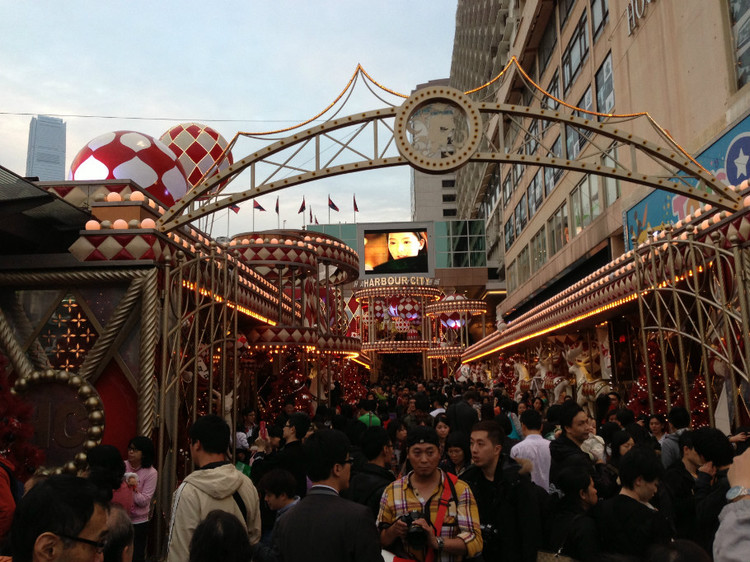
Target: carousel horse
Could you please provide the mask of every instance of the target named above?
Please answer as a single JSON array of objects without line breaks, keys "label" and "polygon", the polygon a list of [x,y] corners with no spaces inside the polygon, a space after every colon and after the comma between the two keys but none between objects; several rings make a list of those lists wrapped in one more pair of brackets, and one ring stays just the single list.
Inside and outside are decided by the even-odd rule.
[{"label": "carousel horse", "polygon": [[514,394],[514,400],[519,401],[525,392],[529,392],[533,395],[536,395],[537,391],[541,388],[540,381],[542,380],[537,377],[532,377],[526,365],[521,362],[519,358],[514,361],[513,366],[514,372],[517,378],[517,381]]},{"label": "carousel horse", "polygon": [[572,346],[566,346],[564,354],[569,367],[569,372],[576,377],[576,401],[588,415],[596,416],[595,402],[598,397],[610,392],[611,388],[608,382],[602,379],[599,374],[598,378],[594,373],[594,365],[597,358],[595,350],[589,349],[580,341]]},{"label": "carousel horse", "polygon": [[567,396],[572,396],[572,390],[567,376],[560,375],[555,369],[556,355],[554,350],[540,345],[537,350],[538,362],[536,365],[539,377],[542,381],[542,388],[548,391],[552,391],[554,396],[554,403],[559,404]]}]

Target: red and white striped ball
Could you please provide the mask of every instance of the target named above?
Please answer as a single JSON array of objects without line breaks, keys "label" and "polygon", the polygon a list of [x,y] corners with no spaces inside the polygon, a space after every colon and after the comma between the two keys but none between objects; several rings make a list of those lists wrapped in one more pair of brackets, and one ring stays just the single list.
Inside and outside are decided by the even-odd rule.
[{"label": "red and white striped ball", "polygon": [[169,208],[187,192],[188,186],[184,170],[174,154],[165,144],[148,135],[132,131],[116,131],[101,135],[90,141],[80,150],[73,160],[68,176],[68,180],[88,180],[131,179]]},{"label": "red and white striped ball", "polygon": [[[178,158],[185,171],[188,182],[191,188],[196,187],[204,175],[213,168],[209,177],[229,167],[234,161],[230,150],[222,157],[223,151],[227,148],[228,144],[224,137],[212,128],[202,124],[192,122],[180,124],[171,128],[161,136],[160,140],[170,148]],[[221,159],[217,167],[213,166]]]}]

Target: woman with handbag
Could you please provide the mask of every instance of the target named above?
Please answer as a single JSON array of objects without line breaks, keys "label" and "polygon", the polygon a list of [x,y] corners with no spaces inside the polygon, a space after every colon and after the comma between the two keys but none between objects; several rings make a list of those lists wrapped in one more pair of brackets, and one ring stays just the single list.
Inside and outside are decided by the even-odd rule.
[{"label": "woman with handbag", "polygon": [[589,510],[599,502],[593,479],[589,473],[579,467],[566,467],[560,471],[556,484],[562,495],[558,500],[549,521],[551,526],[547,534],[551,551],[539,551],[537,558],[538,562],[576,560],[586,562],[598,560],[600,550],[595,520],[589,515]]}]

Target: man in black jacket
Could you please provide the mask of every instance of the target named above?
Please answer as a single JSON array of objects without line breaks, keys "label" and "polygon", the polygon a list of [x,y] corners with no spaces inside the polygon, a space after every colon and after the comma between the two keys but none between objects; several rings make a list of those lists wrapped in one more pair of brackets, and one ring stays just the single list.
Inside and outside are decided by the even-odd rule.
[{"label": "man in black jacket", "polygon": [[459,478],[469,485],[477,502],[482,531],[483,545],[482,553],[484,560],[509,560],[529,562],[535,561],[542,531],[540,504],[546,492],[531,482],[528,474],[521,474],[519,464],[502,452],[503,431],[497,421],[487,420],[475,424],[471,433],[471,449],[473,466],[469,467]]},{"label": "man in black jacket", "polygon": [[311,423],[309,416],[301,412],[294,412],[288,419],[283,427],[283,437],[285,441],[285,445],[280,451],[265,458],[259,469],[257,477],[275,468],[285,469],[292,473],[296,482],[295,496],[304,497],[307,490],[307,484],[304,460],[302,450],[302,441],[310,427]]},{"label": "man in black jacket", "polygon": [[302,560],[309,562],[382,562],[381,548],[376,528],[366,507],[341,498],[339,494],[347,488],[349,483],[352,459],[349,454],[349,441],[341,431],[323,429],[316,432],[304,442],[303,449],[309,476],[313,484],[307,496],[298,503],[296,507],[280,519],[274,531],[272,541],[281,562],[294,562]]},{"label": "man in black jacket", "polygon": [[[593,470],[593,460],[580,448],[589,435],[589,427],[588,416],[578,404],[568,400],[562,407],[560,411],[560,422],[563,434],[550,443],[551,464],[550,469],[550,482],[554,486],[558,474],[563,467],[577,466],[585,470]],[[595,476],[595,485],[597,480]]]},{"label": "man in black jacket", "polygon": [[392,444],[387,431],[381,427],[372,427],[364,431],[361,437],[362,451],[368,462],[351,478],[348,494],[349,499],[366,506],[370,508],[374,522],[379,510],[382,493],[386,486],[395,480],[395,476],[388,467],[393,453]]},{"label": "man in black jacket", "polygon": [[716,428],[702,427],[693,431],[693,442],[696,451],[707,462],[699,469],[695,487],[696,536],[694,540],[708,552],[712,552],[714,538],[719,525],[719,514],[727,503],[726,494],[729,490],[730,486],[727,476],[728,470],[733,462],[734,450],[727,436]]},{"label": "man in black jacket", "polygon": [[622,488],[619,494],[593,507],[592,516],[596,520],[600,538],[599,544],[604,551],[643,559],[652,545],[667,543],[673,536],[673,531],[665,514],[659,511],[650,503],[657,491],[659,480],[663,473],[663,468],[653,449],[646,446],[636,446],[623,456],[620,462],[619,472]]},{"label": "man in black jacket", "polygon": [[473,406],[479,399],[479,394],[475,391],[466,391],[463,395],[461,400],[450,405],[446,412],[449,422],[452,431],[460,431],[470,435],[473,425],[479,421],[477,411]]},{"label": "man in black jacket", "polygon": [[680,434],[678,442],[681,453],[681,458],[675,462],[666,470],[661,487],[669,498],[668,508],[671,512],[671,517],[674,523],[677,537],[685,539],[695,539],[695,503],[694,492],[699,468],[706,462],[695,449],[692,438],[693,432],[688,430]]}]

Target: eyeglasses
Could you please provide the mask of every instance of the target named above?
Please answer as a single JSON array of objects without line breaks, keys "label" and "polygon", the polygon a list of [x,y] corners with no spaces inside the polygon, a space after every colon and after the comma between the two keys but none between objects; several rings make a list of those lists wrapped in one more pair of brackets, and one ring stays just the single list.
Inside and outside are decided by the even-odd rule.
[{"label": "eyeglasses", "polygon": [[354,463],[354,459],[352,458],[349,458],[337,464],[352,464]]},{"label": "eyeglasses", "polygon": [[105,549],[107,544],[107,540],[106,538],[96,541],[91,540],[59,533],[56,533],[59,537],[86,544],[94,547],[97,553],[101,554]]}]

